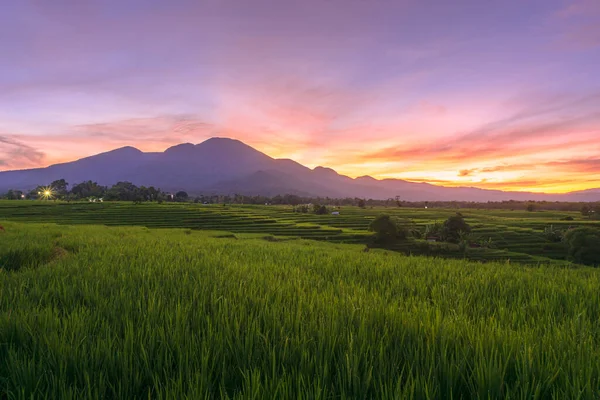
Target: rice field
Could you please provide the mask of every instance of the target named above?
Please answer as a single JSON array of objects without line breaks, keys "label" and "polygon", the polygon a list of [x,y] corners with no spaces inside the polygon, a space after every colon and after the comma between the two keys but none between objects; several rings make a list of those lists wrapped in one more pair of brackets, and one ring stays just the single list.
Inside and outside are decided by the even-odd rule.
[{"label": "rice field", "polygon": [[521,399],[597,399],[600,395],[600,271],[592,268],[531,267],[510,263],[477,263],[468,261],[406,256],[396,252],[380,250],[363,251],[364,246],[299,239],[264,240],[264,234],[219,232],[184,229],[158,229],[12,222],[0,219],[7,232],[0,234],[0,398],[5,399],[213,399],[448,399],[452,398]]},{"label": "rice field", "polygon": [[[341,215],[320,215],[295,213],[291,206],[208,205],[185,203],[148,203],[135,205],[131,203],[70,203],[31,201],[0,201],[0,219],[28,222],[52,222],[62,224],[100,224],[110,226],[145,226],[151,228],[186,228],[196,230],[218,230],[236,233],[251,233],[327,241],[334,243],[366,243],[369,237],[368,226],[377,215],[384,213],[414,221],[422,231],[425,225],[435,222],[442,222],[457,211],[461,212],[473,229],[473,235],[486,239],[492,238],[493,248],[477,248],[449,256],[480,261],[507,261],[531,264],[564,263],[567,250],[565,244],[552,242],[543,235],[544,228],[551,226],[560,229],[586,225],[600,228],[600,221],[589,221],[576,212],[537,211],[533,212],[504,210],[448,209],[424,209],[384,207],[362,209],[355,207],[335,208]],[[421,254],[410,244],[399,244],[396,250],[409,254]],[[564,217],[571,217],[574,221],[565,221]]]}]

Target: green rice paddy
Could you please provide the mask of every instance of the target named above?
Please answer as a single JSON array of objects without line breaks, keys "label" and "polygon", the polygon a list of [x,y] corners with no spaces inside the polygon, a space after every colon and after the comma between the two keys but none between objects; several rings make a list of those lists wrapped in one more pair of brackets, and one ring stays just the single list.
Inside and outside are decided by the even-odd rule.
[{"label": "green rice paddy", "polygon": [[[339,216],[298,214],[285,207],[118,204],[69,204],[0,202],[0,282],[0,399],[427,399],[598,399],[600,395],[600,270],[594,268],[492,261],[487,263],[406,255],[378,248],[365,253],[363,241],[369,221],[383,210],[342,208]],[[585,220],[559,221],[566,213],[462,210],[474,229],[496,235],[511,248],[535,252],[543,242],[540,230],[549,223],[590,224]],[[419,224],[442,219],[456,210],[387,209],[388,213],[409,217]]]},{"label": "green rice paddy", "polygon": [[[52,222],[62,224],[95,224],[124,226],[137,225],[152,228],[186,228],[196,230],[217,230],[235,233],[251,233],[327,241],[335,243],[366,243],[371,234],[368,230],[369,223],[378,215],[384,213],[412,220],[423,230],[425,225],[434,222],[442,222],[457,211],[461,212],[473,229],[473,235],[486,239],[492,238],[493,248],[477,248],[449,256],[480,261],[509,261],[531,264],[565,263],[567,249],[564,243],[554,243],[543,235],[544,228],[551,226],[560,229],[581,226],[591,226],[600,227],[600,221],[589,221],[576,212],[543,211],[535,212],[502,210],[446,209],[383,208],[362,209],[355,207],[336,208],[340,215],[321,215],[296,213],[291,206],[208,205],[184,203],[147,203],[135,205],[131,203],[61,203],[33,201],[0,201],[0,219],[27,222]],[[409,242],[395,248],[408,254],[420,254]],[[566,216],[573,217],[573,221],[562,220]]]}]

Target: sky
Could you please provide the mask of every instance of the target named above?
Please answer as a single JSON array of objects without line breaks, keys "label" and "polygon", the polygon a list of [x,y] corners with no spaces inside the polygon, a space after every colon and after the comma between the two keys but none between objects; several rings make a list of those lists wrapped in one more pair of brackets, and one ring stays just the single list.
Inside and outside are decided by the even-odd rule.
[{"label": "sky", "polygon": [[600,187],[600,0],[516,0],[494,1],[468,0],[272,0],[1,0],[0,5],[0,171],[47,166],[130,145],[145,151],[160,151],[183,142],[199,143],[213,136],[236,138],[275,158],[291,158],[309,167],[326,166],[353,177],[368,175],[444,185],[544,192],[563,192]]}]

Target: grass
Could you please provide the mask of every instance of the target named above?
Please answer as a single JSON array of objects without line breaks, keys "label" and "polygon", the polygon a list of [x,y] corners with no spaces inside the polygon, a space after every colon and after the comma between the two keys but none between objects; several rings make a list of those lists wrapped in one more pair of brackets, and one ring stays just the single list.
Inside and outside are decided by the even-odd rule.
[{"label": "grass", "polygon": [[[550,211],[533,212],[504,210],[450,209],[424,209],[385,207],[361,209],[354,207],[343,207],[339,209],[340,215],[320,215],[294,213],[291,206],[206,205],[185,203],[168,204],[96,203],[69,203],[33,201],[0,201],[0,219],[27,222],[52,222],[64,224],[102,224],[111,226],[136,225],[154,228],[186,228],[196,230],[219,230],[235,233],[254,233],[328,241],[334,243],[366,243],[369,237],[368,226],[377,215],[384,213],[412,220],[423,231],[425,225],[434,222],[442,222],[457,211],[461,211],[473,229],[473,235],[486,239],[491,238],[494,245],[493,249],[471,249],[446,255],[458,258],[466,258],[479,261],[500,261],[507,260],[529,264],[539,263],[546,264],[551,263],[566,264],[567,249],[565,243],[553,243],[543,235],[544,228],[551,225],[559,229],[581,226],[594,226],[600,228],[600,221],[592,221],[582,218],[579,213]],[[414,245],[399,244],[396,249],[406,253],[421,254]],[[561,220],[567,216],[573,217],[574,221]]]},{"label": "grass", "polygon": [[231,233],[193,230],[24,223],[0,221],[7,233],[0,233],[0,399],[156,398],[305,399],[442,398],[591,399],[600,397],[600,270],[589,268],[532,267],[509,263],[477,263],[468,261],[404,256],[398,253],[374,249],[365,254],[364,246],[298,239],[281,241],[265,240],[266,234]]}]

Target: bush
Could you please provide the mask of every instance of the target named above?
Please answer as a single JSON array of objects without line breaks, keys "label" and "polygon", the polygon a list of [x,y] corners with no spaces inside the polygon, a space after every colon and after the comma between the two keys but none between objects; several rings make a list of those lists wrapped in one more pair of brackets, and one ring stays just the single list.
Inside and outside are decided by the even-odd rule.
[{"label": "bush", "polygon": [[307,213],[309,212],[309,208],[308,205],[299,205],[294,207],[294,212],[301,213]]},{"label": "bush", "polygon": [[406,240],[410,235],[412,222],[406,220],[402,220],[385,215],[380,215],[372,221],[369,227],[369,231],[375,232],[375,237],[377,241],[384,242],[389,242],[397,240]]},{"label": "bush", "polygon": [[323,215],[328,214],[328,209],[323,205],[319,205],[315,204],[313,207],[313,210],[315,214],[319,215]]},{"label": "bush", "polygon": [[568,256],[571,261],[582,264],[596,266],[600,266],[600,230],[586,227],[582,227],[567,231],[565,235],[565,239],[569,245]]},{"label": "bush", "polygon": [[460,239],[462,234],[471,233],[471,227],[465,222],[464,218],[461,213],[456,213],[456,215],[450,217],[444,222],[442,230],[440,234],[442,240],[454,243],[457,243]]},{"label": "bush", "polygon": [[425,237],[440,237],[442,233],[443,229],[443,225],[441,223],[435,222],[437,223],[427,224],[425,228]]},{"label": "bush", "polygon": [[564,232],[560,230],[556,229],[551,225],[550,227],[546,227],[544,230],[544,234],[545,238],[553,242],[560,242],[563,240],[564,236]]}]

